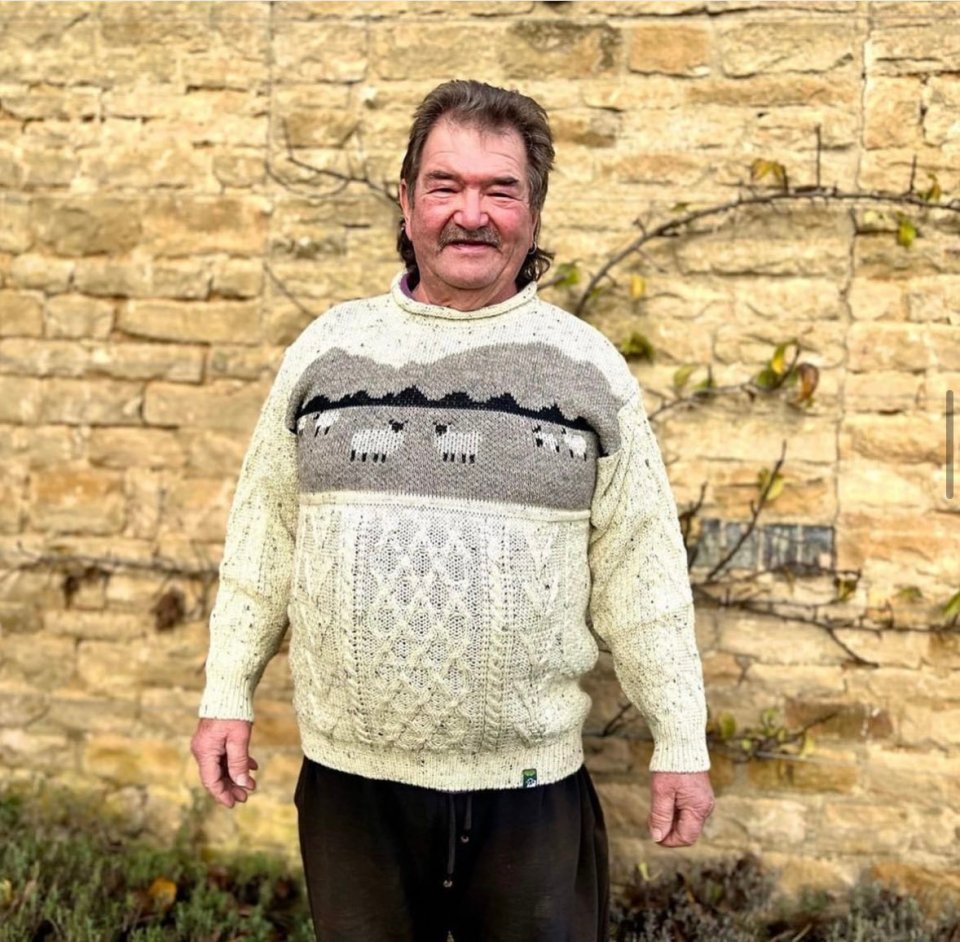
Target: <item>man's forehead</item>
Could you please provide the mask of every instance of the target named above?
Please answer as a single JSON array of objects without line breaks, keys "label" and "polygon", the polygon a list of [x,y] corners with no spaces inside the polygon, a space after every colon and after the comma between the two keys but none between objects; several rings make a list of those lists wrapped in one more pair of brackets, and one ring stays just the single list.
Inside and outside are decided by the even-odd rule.
[{"label": "man's forehead", "polygon": [[469,151],[478,156],[482,155],[494,162],[510,165],[520,173],[525,172],[527,157],[522,137],[515,128],[508,126],[494,128],[462,122],[449,118],[441,118],[430,131],[425,141],[422,155],[421,176],[426,168],[426,163],[443,162],[462,152],[465,140],[469,141]]}]

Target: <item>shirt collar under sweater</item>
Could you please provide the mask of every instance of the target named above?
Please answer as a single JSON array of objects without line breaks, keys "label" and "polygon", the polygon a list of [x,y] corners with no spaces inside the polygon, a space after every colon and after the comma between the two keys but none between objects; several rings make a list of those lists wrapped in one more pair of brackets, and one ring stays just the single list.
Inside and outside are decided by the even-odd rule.
[{"label": "shirt collar under sweater", "polygon": [[422,316],[446,318],[453,320],[471,320],[497,316],[531,303],[537,296],[537,282],[531,282],[515,294],[499,303],[469,311],[464,311],[419,301],[414,298],[405,290],[407,273],[403,272],[395,277],[391,286],[391,295],[398,306],[409,313]]}]

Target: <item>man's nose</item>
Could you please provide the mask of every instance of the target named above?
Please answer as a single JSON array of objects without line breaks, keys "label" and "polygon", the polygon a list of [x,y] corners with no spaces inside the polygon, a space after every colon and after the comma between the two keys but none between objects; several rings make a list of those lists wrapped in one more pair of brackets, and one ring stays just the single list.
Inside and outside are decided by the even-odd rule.
[{"label": "man's nose", "polygon": [[464,189],[461,194],[461,198],[458,210],[456,222],[462,229],[477,230],[488,223],[488,216],[484,208],[482,195],[478,190]]}]

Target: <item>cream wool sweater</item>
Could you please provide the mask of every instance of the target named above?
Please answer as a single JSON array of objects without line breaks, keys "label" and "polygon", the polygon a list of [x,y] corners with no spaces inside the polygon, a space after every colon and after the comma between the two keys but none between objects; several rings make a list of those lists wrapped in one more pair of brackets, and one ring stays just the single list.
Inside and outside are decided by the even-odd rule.
[{"label": "cream wool sweater", "polygon": [[399,275],[387,295],[338,305],[312,323],[287,350],[244,460],[228,525],[200,716],[253,720],[253,691],[290,623],[294,703],[306,756],[339,770],[444,790],[520,787],[560,780],[582,764],[582,729],[591,701],[578,682],[598,658],[594,632],[610,646],[621,687],[646,717],[655,739],[653,770],[696,771],[708,769],[702,673],[694,637],[692,600],[676,507],[637,383],[617,349],[595,328],[540,299],[534,283],[500,304],[467,313],[420,303],[404,293]]}]

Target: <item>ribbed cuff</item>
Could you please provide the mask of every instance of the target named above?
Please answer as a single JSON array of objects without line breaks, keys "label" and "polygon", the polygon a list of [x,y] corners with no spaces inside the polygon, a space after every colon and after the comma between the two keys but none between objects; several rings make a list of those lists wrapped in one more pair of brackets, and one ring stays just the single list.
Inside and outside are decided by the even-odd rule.
[{"label": "ribbed cuff", "polygon": [[655,746],[650,765],[650,771],[679,772],[697,772],[709,770],[711,764],[707,747],[705,733],[702,727],[693,732],[689,729],[680,729],[660,726],[655,732]]},{"label": "ribbed cuff", "polygon": [[253,705],[253,691],[249,682],[242,676],[213,678],[208,675],[207,682],[197,714],[202,718],[231,719],[240,719],[252,722],[254,718]]}]

